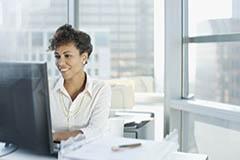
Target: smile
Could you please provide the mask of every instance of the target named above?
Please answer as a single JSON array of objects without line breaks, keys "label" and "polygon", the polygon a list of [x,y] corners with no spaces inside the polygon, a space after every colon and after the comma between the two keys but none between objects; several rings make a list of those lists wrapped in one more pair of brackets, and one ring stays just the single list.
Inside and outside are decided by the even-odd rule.
[{"label": "smile", "polygon": [[69,70],[68,68],[67,68],[58,69],[62,72],[65,72]]}]

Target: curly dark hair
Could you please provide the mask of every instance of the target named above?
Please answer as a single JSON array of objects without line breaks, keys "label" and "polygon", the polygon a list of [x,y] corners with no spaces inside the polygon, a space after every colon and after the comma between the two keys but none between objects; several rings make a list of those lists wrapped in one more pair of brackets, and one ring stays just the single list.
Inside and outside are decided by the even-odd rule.
[{"label": "curly dark hair", "polygon": [[91,55],[93,47],[92,46],[91,42],[91,38],[87,33],[74,29],[70,24],[66,24],[61,26],[56,30],[56,31],[51,39],[49,40],[50,44],[48,48],[48,49],[52,51],[57,49],[56,48],[62,45],[73,42],[75,46],[79,51],[80,55],[85,52],[89,53],[88,54],[88,58]]}]

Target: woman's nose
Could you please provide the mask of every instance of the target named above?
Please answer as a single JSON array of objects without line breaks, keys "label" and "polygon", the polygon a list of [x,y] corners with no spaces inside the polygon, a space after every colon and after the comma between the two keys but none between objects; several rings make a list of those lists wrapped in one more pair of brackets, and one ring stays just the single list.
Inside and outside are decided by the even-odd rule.
[{"label": "woman's nose", "polygon": [[63,57],[59,57],[56,61],[56,64],[59,66],[61,66],[65,64],[65,61]]}]

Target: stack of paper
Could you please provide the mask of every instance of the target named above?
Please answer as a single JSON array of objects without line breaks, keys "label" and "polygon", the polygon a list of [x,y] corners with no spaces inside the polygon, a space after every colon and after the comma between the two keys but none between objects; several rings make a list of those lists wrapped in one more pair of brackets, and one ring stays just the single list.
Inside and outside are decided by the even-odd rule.
[{"label": "stack of paper", "polygon": [[[177,151],[177,147],[175,143],[165,141],[161,142],[158,142],[147,140],[132,139],[126,138],[116,137],[104,136],[104,137],[96,139],[96,140],[90,143],[83,145],[79,148],[64,154],[62,157],[65,160],[163,160],[171,153]],[[141,143],[142,145],[138,147],[134,148],[125,148],[115,152],[111,150],[112,146],[118,146],[124,144],[131,144],[133,143]]]}]

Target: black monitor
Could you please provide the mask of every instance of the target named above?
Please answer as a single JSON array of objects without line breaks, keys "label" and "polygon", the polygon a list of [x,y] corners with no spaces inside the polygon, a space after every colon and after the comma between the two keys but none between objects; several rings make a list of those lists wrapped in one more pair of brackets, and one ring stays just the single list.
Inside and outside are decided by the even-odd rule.
[{"label": "black monitor", "polygon": [[53,152],[52,136],[51,121],[49,103],[48,77],[47,74],[47,66],[46,62],[0,62],[0,142],[5,143],[4,147],[0,148],[0,152],[10,151],[14,146],[25,149],[30,150],[39,154],[49,154]]}]

